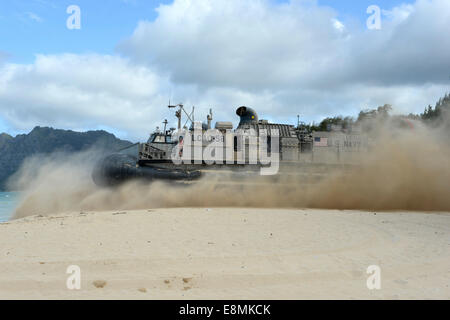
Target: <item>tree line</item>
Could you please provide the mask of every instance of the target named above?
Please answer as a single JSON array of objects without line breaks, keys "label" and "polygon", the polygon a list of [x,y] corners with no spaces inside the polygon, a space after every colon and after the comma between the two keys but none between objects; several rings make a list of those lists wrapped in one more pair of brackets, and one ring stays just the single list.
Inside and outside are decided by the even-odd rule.
[{"label": "tree line", "polygon": [[367,126],[370,121],[376,119],[379,121],[383,121],[389,119],[397,120],[396,123],[400,126],[405,126],[405,120],[419,120],[429,124],[438,125],[443,122],[445,118],[444,115],[450,113],[450,93],[446,93],[444,97],[440,98],[433,108],[431,105],[427,106],[422,114],[414,114],[391,116],[392,105],[386,104],[375,109],[371,109],[360,111],[357,118],[348,116],[346,117],[341,116],[327,117],[318,124],[312,123],[310,124],[300,123],[298,128],[309,132],[316,131],[349,130],[355,127]]}]

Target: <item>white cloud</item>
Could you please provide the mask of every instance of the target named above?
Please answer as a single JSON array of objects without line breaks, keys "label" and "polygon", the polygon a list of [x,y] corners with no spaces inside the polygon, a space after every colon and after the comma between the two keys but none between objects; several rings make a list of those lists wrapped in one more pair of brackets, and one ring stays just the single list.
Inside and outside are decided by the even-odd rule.
[{"label": "white cloud", "polygon": [[26,15],[29,19],[39,23],[43,22],[43,20],[40,16],[35,13],[31,12],[25,12]]},{"label": "white cloud", "polygon": [[277,108],[276,113],[287,116],[299,112],[310,120],[322,116],[340,113],[355,112],[363,108],[375,107],[379,104],[390,103],[400,112],[421,112],[425,104],[432,103],[449,89],[450,55],[450,38],[445,30],[450,30],[450,0],[419,0],[413,4],[399,6],[384,12],[382,31],[363,30],[348,26],[342,21],[337,19],[338,13],[327,7],[320,7],[309,1],[295,1],[278,5],[266,0],[177,0],[172,4],[159,6],[157,20],[140,22],[133,35],[119,46],[119,50],[140,63],[144,63],[169,76],[173,83],[194,86],[210,98],[213,92],[222,92],[215,104],[231,100],[238,96],[247,97],[240,104],[249,104],[268,113]]},{"label": "white cloud", "polygon": [[345,26],[342,22],[337,19],[332,19],[333,24],[334,28],[341,32],[345,30]]},{"label": "white cloud", "polygon": [[330,59],[323,59],[324,55],[331,54],[338,43],[346,41],[336,31],[332,23],[328,23],[337,15],[331,9],[297,3],[287,4],[275,4],[262,0],[200,0],[196,1],[176,0],[172,5],[160,5],[158,11],[159,15],[155,22],[141,22],[130,39],[119,48],[140,62],[148,63],[156,67],[162,72],[168,72],[176,83],[192,83],[206,87],[221,86],[232,86],[236,88],[249,90],[282,87],[300,84],[306,85],[316,72],[326,72],[334,61]]},{"label": "white cloud", "polygon": [[35,63],[28,65],[5,64],[0,71],[0,115],[19,129],[26,130],[37,124],[69,128],[111,127],[141,139],[165,118],[172,120],[166,106],[169,98],[175,103],[184,102],[186,106],[196,105],[197,119],[202,119],[210,107],[214,108],[216,120],[236,120],[235,108],[240,105],[252,106],[259,112],[260,118],[295,123],[297,113],[306,121],[316,120],[329,115],[356,115],[359,110],[389,103],[399,112],[421,112],[426,105],[432,104],[450,88],[450,38],[446,34],[450,27],[450,0],[419,0],[411,5],[402,5],[384,12],[382,29],[378,31],[357,29],[353,24],[338,18],[338,13],[332,9],[318,6],[314,1],[295,1],[279,4],[266,0],[175,0],[172,4],[159,6],[156,21],[141,21],[133,34],[117,48],[129,58],[97,55],[77,55],[37,56]]},{"label": "white cloud", "polygon": [[337,13],[326,7],[319,7],[308,2],[294,1],[284,4],[277,4],[264,0],[177,0],[172,4],[159,6],[159,17],[153,22],[144,21],[139,24],[131,38],[120,45],[119,49],[138,61],[157,67],[161,72],[169,73],[173,82],[195,84],[207,87],[223,86],[249,90],[277,90],[288,87],[297,87],[336,90],[343,85],[358,82],[401,85],[405,82],[423,83],[448,80],[448,73],[450,69],[450,39],[445,32],[450,29],[450,0],[419,0],[415,5],[403,5],[388,11],[389,19],[385,19],[382,30],[376,31],[352,29],[343,34],[344,24],[337,17]]},{"label": "white cloud", "polygon": [[36,125],[47,125],[65,128],[82,129],[108,127],[114,128],[129,133],[131,137],[136,137],[139,133],[144,134],[156,123],[152,115],[162,103],[166,104],[166,96],[161,94],[167,81],[151,72],[148,68],[134,65],[122,58],[110,56],[90,55],[67,55],[51,56],[38,55],[34,63],[29,65],[5,64],[0,70],[0,115],[19,130],[28,130]]},{"label": "white cloud", "polygon": [[396,24],[398,24],[404,21],[409,17],[411,13],[413,13],[415,8],[413,5],[409,4],[402,4],[399,6],[395,7],[390,10],[382,10],[383,15],[387,18],[392,22]]},{"label": "white cloud", "polygon": [[38,55],[34,63],[29,65],[7,64],[0,67],[0,117],[6,120],[10,125],[18,130],[27,131],[37,125],[80,130],[107,128],[113,128],[122,133],[122,137],[142,140],[167,117],[173,126],[176,120],[166,106],[170,97],[173,103],[184,102],[187,108],[196,105],[196,119],[203,120],[209,108],[213,107],[215,120],[230,120],[236,123],[238,119],[234,113],[236,107],[240,105],[250,105],[255,107],[262,118],[274,121],[287,121],[294,124],[298,113],[305,119],[312,120],[332,114],[344,114],[355,113],[362,109],[383,104],[387,101],[401,107],[399,111],[410,112],[410,101],[415,101],[422,108],[440,96],[446,87],[436,85],[418,86],[392,86],[388,88],[362,85],[353,85],[338,91],[325,91],[320,93],[309,89],[265,91],[252,91],[223,87],[213,87],[205,90],[192,85],[175,85],[166,78],[155,73],[150,68],[133,64],[126,59],[112,56],[98,55],[78,55],[67,54],[50,56]]}]

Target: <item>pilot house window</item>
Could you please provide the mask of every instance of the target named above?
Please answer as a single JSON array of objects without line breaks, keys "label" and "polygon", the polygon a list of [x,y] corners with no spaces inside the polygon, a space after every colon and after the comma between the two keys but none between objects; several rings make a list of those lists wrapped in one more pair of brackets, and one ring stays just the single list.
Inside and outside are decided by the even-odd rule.
[{"label": "pilot house window", "polygon": [[165,141],[165,137],[162,135],[157,135],[154,140],[153,142],[158,143],[164,143]]}]

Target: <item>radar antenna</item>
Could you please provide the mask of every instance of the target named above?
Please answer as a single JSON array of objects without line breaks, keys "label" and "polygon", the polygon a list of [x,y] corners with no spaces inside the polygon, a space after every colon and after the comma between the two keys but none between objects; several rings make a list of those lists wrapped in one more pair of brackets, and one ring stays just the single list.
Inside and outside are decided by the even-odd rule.
[{"label": "radar antenna", "polygon": [[181,128],[181,124],[182,114],[183,111],[185,113],[188,119],[186,120],[185,124],[185,126],[187,122],[190,121],[193,123],[194,123],[194,113],[195,107],[193,106],[190,114],[187,113],[184,107],[181,103],[177,105],[170,105],[170,100],[169,103],[168,108],[178,108],[178,109],[175,113],[175,115],[178,119],[178,130],[182,129]]}]

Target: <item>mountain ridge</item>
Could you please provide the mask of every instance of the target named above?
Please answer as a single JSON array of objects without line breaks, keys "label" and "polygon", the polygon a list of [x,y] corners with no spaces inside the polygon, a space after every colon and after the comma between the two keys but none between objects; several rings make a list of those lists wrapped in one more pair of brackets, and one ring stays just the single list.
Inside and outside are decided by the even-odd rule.
[{"label": "mountain ridge", "polygon": [[7,181],[9,177],[17,171],[25,160],[30,157],[39,154],[51,154],[55,152],[73,153],[96,148],[99,153],[106,153],[126,147],[132,144],[130,141],[119,139],[113,134],[103,130],[80,132],[71,130],[55,129],[51,127],[46,127],[36,126],[28,134],[19,134],[14,137],[6,133],[0,133],[0,190],[7,190]]}]

